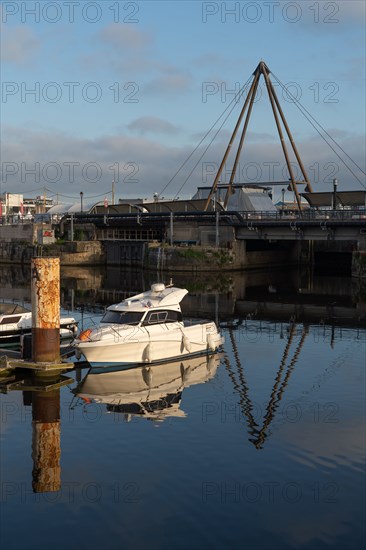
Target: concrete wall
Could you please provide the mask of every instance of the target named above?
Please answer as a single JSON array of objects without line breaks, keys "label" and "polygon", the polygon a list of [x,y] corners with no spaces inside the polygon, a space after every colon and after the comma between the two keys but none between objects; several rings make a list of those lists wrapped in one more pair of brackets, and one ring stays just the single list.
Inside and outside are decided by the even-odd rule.
[{"label": "concrete wall", "polygon": [[105,263],[105,256],[103,247],[101,242],[97,241],[85,241],[65,243],[61,245],[57,244],[40,246],[41,245],[33,246],[27,243],[23,243],[19,242],[0,242],[0,263],[9,263],[28,264],[33,255],[55,256],[60,258],[62,265],[100,265]]},{"label": "concrete wall", "polygon": [[[186,223],[178,222],[174,221],[173,232],[173,241],[176,243],[187,243],[196,244],[204,246],[216,246],[216,230],[215,226],[209,225],[201,225],[196,222]],[[227,246],[227,243],[235,241],[235,231],[233,227],[229,226],[219,226],[219,246]],[[167,232],[168,241],[170,242],[170,227]]]},{"label": "concrete wall", "polygon": [[33,255],[34,247],[26,242],[25,243],[19,242],[8,242],[0,242],[0,262],[8,264],[21,264],[30,263],[31,258]]},{"label": "concrete wall", "polygon": [[145,259],[145,251],[148,245],[144,242],[116,241],[104,241],[103,243],[107,265],[123,265],[144,267]]},{"label": "concrete wall", "polygon": [[5,242],[7,243],[16,241],[27,242],[31,244],[34,242],[36,233],[36,227],[31,223],[27,223],[23,224],[13,225],[8,225],[0,226],[0,242]]},{"label": "concrete wall", "polygon": [[308,260],[308,256],[302,251],[302,243],[295,242],[281,250],[256,250],[248,251],[245,241],[231,243],[225,248],[206,247],[200,246],[169,246],[149,245],[145,254],[145,266],[151,269],[174,271],[227,271],[260,268],[269,268],[296,265],[301,261]]},{"label": "concrete wall", "polygon": [[366,280],[366,251],[354,251],[352,257],[352,276]]},{"label": "concrete wall", "polygon": [[[232,241],[232,227],[227,227],[220,234],[220,238],[227,245],[220,248],[212,246],[196,246],[184,243],[172,247],[158,243],[148,243],[140,241],[78,241],[33,247],[25,241],[0,241],[0,263],[29,264],[32,255],[44,255],[60,257],[62,266],[85,265],[127,265],[162,271],[178,271],[197,272],[242,270],[260,268],[271,268],[310,263],[313,249],[310,241],[299,240],[283,242],[279,241],[273,242],[267,239]],[[355,277],[366,278],[366,265],[364,259],[366,245],[364,250],[354,250],[352,272]],[[351,262],[351,251],[347,242],[341,245],[342,251],[337,251],[339,258],[346,254],[350,268]],[[213,229],[200,226],[194,231],[198,232]],[[325,242],[323,246],[332,246]],[[22,225],[17,230],[22,232]],[[348,246],[348,253],[343,251]]]},{"label": "concrete wall", "polygon": [[247,243],[243,241],[231,243],[226,247],[218,248],[210,246],[181,245],[172,247],[160,244],[137,242],[109,241],[75,241],[60,245],[56,244],[35,247],[18,242],[8,243],[0,243],[0,262],[5,263],[29,264],[32,255],[44,255],[60,257],[62,266],[101,265],[134,266],[163,271],[186,271],[190,272],[209,271],[227,271],[269,267],[279,267],[285,265],[296,265],[300,261],[302,250],[302,243],[295,242],[287,245],[283,250],[271,250],[269,244],[260,241],[258,245],[265,244],[270,248],[266,250],[247,250]]}]

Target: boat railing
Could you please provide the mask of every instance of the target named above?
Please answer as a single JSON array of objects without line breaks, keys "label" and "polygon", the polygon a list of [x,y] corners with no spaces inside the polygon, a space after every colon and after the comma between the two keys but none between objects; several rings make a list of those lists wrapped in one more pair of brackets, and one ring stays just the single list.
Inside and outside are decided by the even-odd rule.
[{"label": "boat railing", "polygon": [[209,323],[212,321],[208,319],[189,318],[185,318],[184,321],[184,325],[185,327],[203,324],[205,323]]}]

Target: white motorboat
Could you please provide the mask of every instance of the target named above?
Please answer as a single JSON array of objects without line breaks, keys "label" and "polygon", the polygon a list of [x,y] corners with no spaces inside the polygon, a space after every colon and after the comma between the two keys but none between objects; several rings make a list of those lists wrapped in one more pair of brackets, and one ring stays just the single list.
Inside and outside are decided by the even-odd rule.
[{"label": "white motorboat", "polygon": [[[18,304],[12,303],[0,303],[0,345],[10,344],[20,342],[20,335],[31,334],[32,330],[32,312],[28,309]],[[60,317],[60,338],[75,338],[77,331],[77,321],[72,317]]]},{"label": "white motorboat", "polygon": [[193,320],[183,322],[180,303],[188,291],[171,285],[153,284],[150,290],[129,298],[120,303],[109,306],[105,314],[97,328],[84,330],[74,342],[77,357],[83,355],[92,366],[118,364],[131,364],[152,363],[186,358],[190,356],[214,353],[224,341],[214,322]]},{"label": "white motorboat", "polygon": [[183,389],[193,385],[204,383],[213,378],[220,363],[220,353],[207,356],[192,357],[177,361],[153,365],[145,365],[121,370],[117,367],[103,368],[92,368],[74,392],[81,399],[84,404],[96,403],[105,405],[108,412],[118,413],[124,415],[124,419],[128,421],[134,416],[142,417],[149,420],[162,421],[168,417],[185,417],[186,413],[180,408]]}]

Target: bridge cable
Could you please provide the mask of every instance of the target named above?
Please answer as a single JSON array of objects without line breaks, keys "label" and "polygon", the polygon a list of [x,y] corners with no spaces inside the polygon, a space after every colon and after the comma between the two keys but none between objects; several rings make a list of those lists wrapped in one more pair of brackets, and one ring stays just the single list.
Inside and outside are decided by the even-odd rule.
[{"label": "bridge cable", "polygon": [[187,181],[210,146],[225,122],[232,112],[234,108],[238,102],[246,87],[249,83],[253,75],[251,75],[226,108],[212,125],[190,154],[181,165],[176,172],[170,179],[160,192],[158,196],[160,197],[161,195],[167,188],[173,180],[187,163],[190,159],[207,137],[219,121],[224,115],[227,110],[230,109],[232,102],[233,105],[229,113],[211,141],[187,178],[184,182],[182,187],[177,191],[176,197]]},{"label": "bridge cable", "polygon": [[[322,134],[316,126],[312,121],[313,120],[323,131],[337,146],[353,163],[361,172],[361,173],[366,175],[362,168],[354,161],[334,139],[310,113],[279,79],[272,73],[272,75],[278,83],[293,100],[293,101],[296,106],[321,137],[332,150],[339,159],[344,165],[353,175],[362,186],[366,189],[366,186],[346,163],[342,158]],[[303,112],[304,110],[307,114],[307,115]]]},{"label": "bridge cable", "polygon": [[187,182],[198,165],[215,139],[225,123],[233,111],[235,106],[234,104],[232,108],[214,135],[209,143],[196,163],[177,192],[174,198],[175,200]]}]

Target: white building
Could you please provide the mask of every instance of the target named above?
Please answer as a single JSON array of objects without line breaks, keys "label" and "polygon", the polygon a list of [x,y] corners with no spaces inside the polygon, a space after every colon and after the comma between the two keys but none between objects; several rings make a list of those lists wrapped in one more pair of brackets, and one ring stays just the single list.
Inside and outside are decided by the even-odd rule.
[{"label": "white building", "polygon": [[0,196],[0,215],[19,214],[23,209],[23,194],[3,193]]}]

